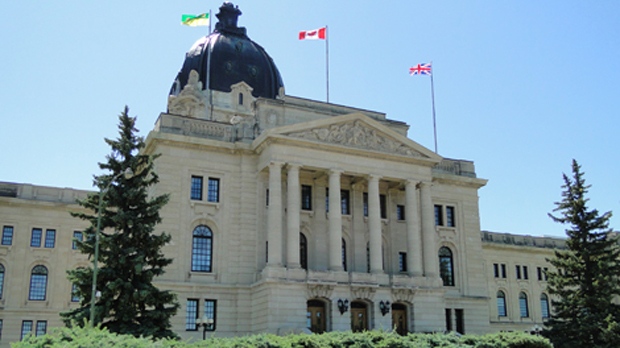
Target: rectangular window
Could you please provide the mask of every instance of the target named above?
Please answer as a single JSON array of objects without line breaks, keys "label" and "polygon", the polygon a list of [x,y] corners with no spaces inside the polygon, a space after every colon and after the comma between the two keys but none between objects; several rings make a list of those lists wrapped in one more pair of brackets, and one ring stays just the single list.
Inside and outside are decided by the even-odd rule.
[{"label": "rectangular window", "polygon": [[301,188],[301,208],[302,210],[311,211],[312,209],[312,186],[306,185],[302,185]]},{"label": "rectangular window", "polygon": [[446,308],[445,311],[446,329],[448,331],[452,331],[452,311],[450,308]]},{"label": "rectangular window", "polygon": [[204,308],[204,316],[207,320],[211,320],[211,322],[207,322],[205,327],[206,331],[215,331],[216,327],[216,313],[217,301],[215,300],[205,299]]},{"label": "rectangular window", "polygon": [[501,277],[505,279],[507,277],[506,274],[506,266],[505,264],[501,264]]},{"label": "rectangular window", "polygon": [[202,200],[203,190],[203,177],[201,176],[192,176],[191,178],[191,182],[190,199],[193,200]]},{"label": "rectangular window", "polygon": [[42,229],[38,228],[33,228],[32,231],[30,247],[41,247],[42,233]]},{"label": "rectangular window", "polygon": [[72,284],[71,295],[71,302],[79,302],[81,299],[78,293],[78,288],[76,283]]},{"label": "rectangular window", "polygon": [[379,195],[380,203],[380,210],[381,218],[383,219],[387,219],[387,208],[386,195]]},{"label": "rectangular window", "polygon": [[349,190],[341,190],[341,211],[342,215],[350,215],[350,203]]},{"label": "rectangular window", "polygon": [[518,265],[515,266],[516,274],[516,279],[521,279],[521,267]]},{"label": "rectangular window", "polygon": [[452,206],[446,206],[446,218],[447,226],[450,227],[455,227],[455,216],[454,211],[455,213],[455,208]]},{"label": "rectangular window", "polygon": [[443,226],[443,214],[442,210],[443,210],[441,205],[434,205],[435,221],[435,225],[438,226]]},{"label": "rectangular window", "polygon": [[495,278],[499,278],[500,274],[499,271],[499,264],[495,263],[493,264],[494,270],[494,276]]},{"label": "rectangular window", "polygon": [[216,178],[211,178],[211,176],[208,180],[208,202],[219,202],[220,200],[220,179]]},{"label": "rectangular window", "polygon": [[33,321],[31,320],[23,320],[22,323],[21,333],[20,340],[23,340],[26,336],[32,332],[33,325]]},{"label": "rectangular window", "polygon": [[460,334],[465,334],[464,319],[464,310],[462,309],[455,309],[456,325],[456,331]]},{"label": "rectangular window", "polygon": [[38,336],[42,336],[46,334],[47,328],[47,321],[37,321],[36,326],[36,330],[35,335]]},{"label": "rectangular window", "polygon": [[0,319],[0,340],[2,339],[2,335],[3,321],[4,320]]},{"label": "rectangular window", "polygon": [[542,269],[541,267],[537,267],[537,279],[540,281],[542,281],[543,277],[542,279]]},{"label": "rectangular window", "polygon": [[266,189],[266,206],[269,206],[269,189]]},{"label": "rectangular window", "polygon": [[528,272],[528,267],[526,266],[522,266],[523,276],[523,277],[525,280],[529,279]]},{"label": "rectangular window", "polygon": [[199,314],[198,311],[198,304],[199,300],[195,299],[188,299],[186,305],[186,331],[197,331],[197,319]]},{"label": "rectangular window", "polygon": [[364,192],[366,193],[363,193],[363,216],[368,217],[368,193]]},{"label": "rectangular window", "polygon": [[47,248],[54,248],[55,246],[55,241],[56,231],[51,229],[47,229],[49,230],[46,230],[45,238],[45,242],[44,247]]},{"label": "rectangular window", "polygon": [[399,271],[402,272],[407,272],[407,253],[405,252],[399,252]]},{"label": "rectangular window", "polygon": [[529,317],[529,310],[527,301],[527,297],[523,294],[521,294],[519,298],[520,316],[523,318]]},{"label": "rectangular window", "polygon": [[543,269],[543,280],[546,281],[547,281],[547,276],[548,268],[546,267],[544,268]]},{"label": "rectangular window", "polygon": [[405,206],[403,205],[398,205],[396,206],[397,220],[401,221],[405,220]]},{"label": "rectangular window", "polygon": [[83,241],[83,233],[80,231],[75,231],[73,232],[72,249],[75,250],[77,249],[77,241]]},{"label": "rectangular window", "polygon": [[13,234],[14,230],[13,226],[3,226],[2,239],[1,245],[12,245]]}]

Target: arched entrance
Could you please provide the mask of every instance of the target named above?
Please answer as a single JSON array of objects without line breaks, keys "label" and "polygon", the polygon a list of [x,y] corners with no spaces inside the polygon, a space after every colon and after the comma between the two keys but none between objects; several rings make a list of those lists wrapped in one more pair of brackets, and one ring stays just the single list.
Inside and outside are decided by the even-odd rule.
[{"label": "arched entrance", "polygon": [[318,300],[308,300],[307,303],[307,325],[308,329],[314,333],[322,333],[326,331],[326,305],[324,301]]},{"label": "arched entrance", "polygon": [[408,329],[408,325],[407,310],[405,305],[398,303],[394,303],[392,306],[392,328],[400,335],[407,335],[409,331]]},{"label": "arched entrance", "polygon": [[368,308],[367,304],[361,301],[353,301],[351,304],[351,330],[354,332],[360,332],[368,330]]}]

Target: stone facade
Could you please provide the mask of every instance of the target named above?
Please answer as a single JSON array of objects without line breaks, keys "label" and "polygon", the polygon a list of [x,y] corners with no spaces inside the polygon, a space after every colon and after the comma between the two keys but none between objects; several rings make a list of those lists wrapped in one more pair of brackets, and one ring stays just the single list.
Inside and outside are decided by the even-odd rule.
[{"label": "stone facade", "polygon": [[[174,330],[184,338],[201,339],[202,333],[195,320],[207,315],[210,331],[218,337],[267,332],[275,333],[375,329],[423,332],[451,330],[476,334],[500,330],[529,330],[542,323],[541,297],[546,282],[538,277],[537,269],[544,270],[553,247],[563,247],[558,240],[481,232],[477,192],[487,181],[476,177],[473,162],[443,158],[406,137],[408,124],[388,119],[382,113],[288,96],[282,91],[277,99],[254,98],[247,83],[234,84],[230,93],[201,90],[200,82],[190,76],[190,84],[177,96],[169,99],[169,112],[161,114],[146,140],[145,153],[161,154],[154,166],[161,179],[152,194],[170,194],[170,202],[161,210],[162,222],[157,229],[173,235],[163,253],[175,261],[157,281],[157,286],[175,291],[182,306],[173,322]],[[2,345],[18,339],[30,320],[33,330],[62,325],[57,314],[78,304],[71,299],[71,285],[64,274],[67,269],[89,265],[89,259],[72,249],[73,232],[85,229],[85,224],[67,213],[81,208],[72,202],[88,192],[0,182],[0,226],[13,237],[0,245],[0,263],[4,268],[1,297]],[[528,314],[522,316],[520,294],[527,294]],[[497,291],[505,293],[505,310],[498,308]],[[45,245],[47,231],[55,231],[55,245]],[[43,287],[43,299],[33,298],[33,286]],[[41,229],[40,247],[32,238]],[[38,266],[44,266],[47,274],[40,274]]]}]

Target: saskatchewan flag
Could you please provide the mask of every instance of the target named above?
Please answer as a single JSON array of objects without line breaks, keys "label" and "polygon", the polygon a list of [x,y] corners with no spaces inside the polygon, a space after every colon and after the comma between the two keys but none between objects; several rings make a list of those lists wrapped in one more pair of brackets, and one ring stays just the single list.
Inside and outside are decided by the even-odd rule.
[{"label": "saskatchewan flag", "polygon": [[208,26],[210,21],[208,13],[202,13],[204,14],[194,15],[190,15],[186,14],[182,15],[182,23],[183,25],[187,25],[192,27],[199,26]]}]

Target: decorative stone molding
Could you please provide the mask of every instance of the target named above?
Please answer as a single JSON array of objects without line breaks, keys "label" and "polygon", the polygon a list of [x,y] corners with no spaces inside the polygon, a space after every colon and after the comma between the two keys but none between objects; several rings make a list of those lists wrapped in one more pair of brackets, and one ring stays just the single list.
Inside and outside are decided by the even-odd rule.
[{"label": "decorative stone molding", "polygon": [[411,289],[393,289],[392,292],[392,297],[393,301],[391,302],[402,302],[413,303],[413,299],[414,297],[415,291]]},{"label": "decorative stone molding", "polygon": [[307,289],[307,293],[308,299],[317,298],[326,298],[328,299],[332,297],[332,293],[334,289],[334,285],[329,285],[317,284],[315,285],[308,285]]},{"label": "decorative stone molding", "polygon": [[372,301],[374,298],[376,291],[376,289],[372,287],[352,287],[351,291],[352,297],[352,299],[366,299]]},{"label": "decorative stone molding", "polygon": [[364,149],[390,153],[394,153],[414,157],[425,157],[422,154],[409,146],[395,140],[381,133],[375,129],[369,127],[359,120],[352,122],[334,125],[322,128],[317,128],[300,132],[296,132],[287,134],[292,137],[324,142]]},{"label": "decorative stone molding", "polygon": [[207,107],[208,101],[203,92],[203,88],[202,83],[199,79],[198,73],[193,69],[190,73],[188,83],[183,88],[179,95],[175,96],[171,95],[168,99],[168,112],[171,114],[195,118],[206,119],[207,117]]}]

